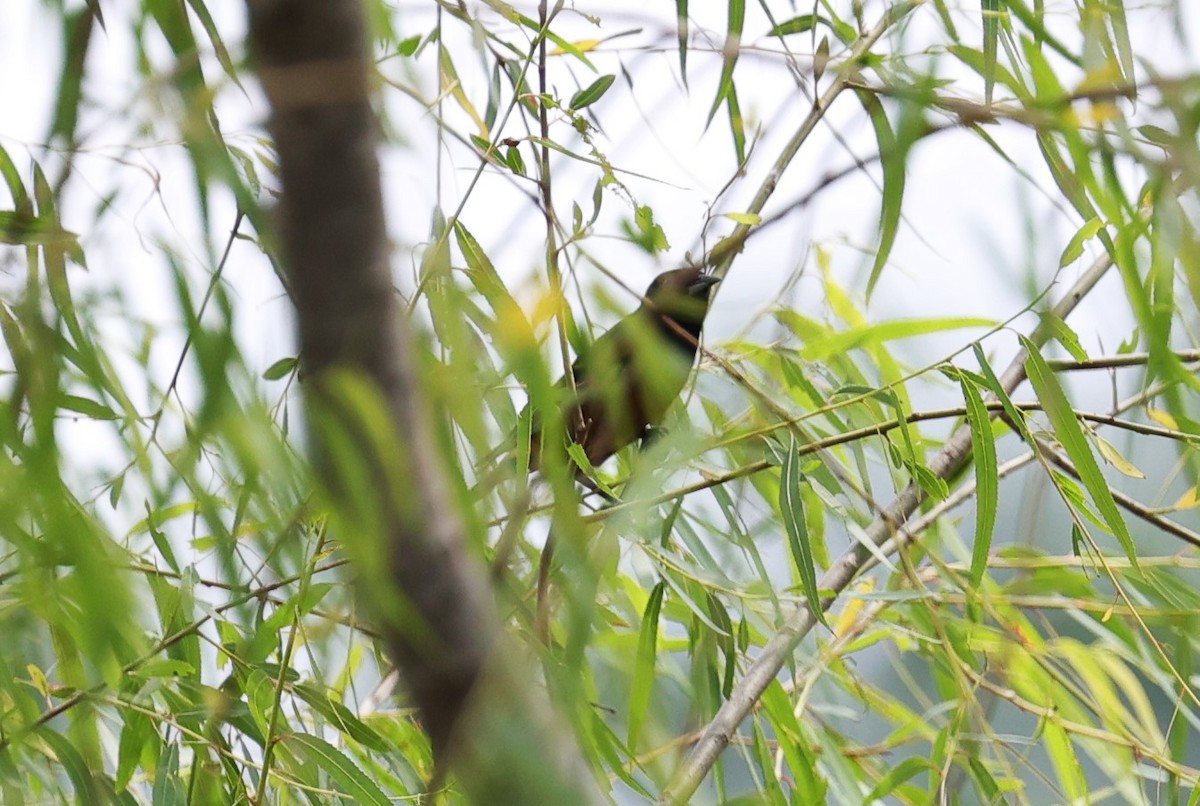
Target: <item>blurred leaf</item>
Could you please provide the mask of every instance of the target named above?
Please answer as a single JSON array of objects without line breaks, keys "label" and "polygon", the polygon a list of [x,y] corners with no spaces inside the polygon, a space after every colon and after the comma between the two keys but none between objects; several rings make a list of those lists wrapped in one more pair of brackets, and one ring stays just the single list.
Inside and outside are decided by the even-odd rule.
[{"label": "blurred leaf", "polygon": [[760,215],[748,213],[724,213],[723,216],[737,223],[752,226],[762,223],[762,218]]},{"label": "blurred leaf", "polygon": [[638,747],[642,729],[650,704],[654,686],[660,612],[665,591],[665,583],[660,581],[652,590],[643,613],[630,693],[628,743],[628,747],[635,751]]},{"label": "blurred leaf", "polygon": [[680,64],[680,72],[685,88],[688,81],[686,67],[689,35],[688,0],[675,0],[676,12],[676,30]]},{"label": "blurred leaf", "polygon": [[922,774],[937,774],[941,771],[928,759],[917,757],[909,757],[895,765],[889,770],[872,790],[864,796],[864,803],[872,803],[894,793],[904,783],[916,776]]},{"label": "blurred leaf", "polygon": [[341,792],[355,803],[365,806],[390,806],[391,801],[364,772],[334,746],[323,740],[306,734],[292,733],[282,737],[283,743],[303,758],[316,765],[327,774]]},{"label": "blurred leaf", "polygon": [[985,81],[985,104],[992,104],[997,54],[997,45],[999,37],[1001,14],[1001,0],[981,0],[981,8],[983,35],[983,70]]},{"label": "blurred leaf", "polygon": [[[962,317],[935,319],[904,319],[881,322],[877,324],[869,323],[817,339],[807,338],[808,342],[799,352],[805,360],[820,361],[857,349],[863,349],[894,340],[965,328],[989,328],[995,325],[994,320]],[[794,326],[801,324],[789,311],[781,311],[776,314],[785,325],[793,327],[793,332],[803,336]]]},{"label": "blurred leaf", "polygon": [[64,394],[59,397],[59,408],[78,413],[95,420],[119,420],[119,415],[103,404],[93,400],[73,395]]},{"label": "blurred leaf", "polygon": [[726,37],[722,51],[723,62],[715,96],[707,117],[706,126],[711,123],[722,102],[727,101],[734,91],[733,74],[739,57],[745,16],[745,0],[728,0]]},{"label": "blurred leaf", "polygon": [[84,67],[91,40],[93,21],[99,21],[102,28],[104,24],[99,5],[94,1],[73,14],[63,14],[64,33],[63,64],[55,97],[55,107],[50,140],[59,139],[61,143],[73,147],[82,93],[82,84],[85,73]]},{"label": "blurred leaf", "polygon": [[289,375],[297,369],[299,365],[299,358],[294,356],[289,356],[277,360],[263,372],[262,376],[264,380],[272,381],[280,379]]},{"label": "blurred leaf", "polygon": [[648,206],[640,205],[636,207],[634,219],[632,223],[626,219],[621,222],[622,229],[628,238],[647,252],[652,254],[670,249],[664,230],[656,223],[653,210]]},{"label": "blurred leaf", "polygon": [[326,691],[314,685],[298,684],[292,686],[291,690],[324,717],[335,728],[355,741],[379,753],[386,753],[391,746],[380,734],[360,719],[341,703],[332,699]]}]

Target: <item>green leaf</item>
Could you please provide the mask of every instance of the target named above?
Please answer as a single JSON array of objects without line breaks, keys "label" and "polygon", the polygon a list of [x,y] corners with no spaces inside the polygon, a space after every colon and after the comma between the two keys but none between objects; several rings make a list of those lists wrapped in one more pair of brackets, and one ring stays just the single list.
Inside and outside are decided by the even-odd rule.
[{"label": "green leaf", "polygon": [[[802,358],[812,361],[822,361],[845,353],[851,350],[865,348],[885,342],[963,328],[990,328],[995,326],[994,320],[972,317],[946,317],[948,318],[902,319],[866,324],[823,337],[813,338],[811,334],[806,338],[807,342],[800,352]],[[803,322],[792,317],[780,317],[781,321],[790,328],[802,326]],[[804,334],[796,333],[804,338]]]},{"label": "green leaf", "polygon": [[208,7],[210,4],[202,0],[188,0],[188,5],[199,20],[213,47],[213,52],[225,73],[235,85],[241,87],[239,72],[232,59],[225,44],[221,38],[219,28],[212,17]]},{"label": "green leaf", "polygon": [[94,400],[73,395],[63,394],[59,396],[58,408],[73,411],[95,420],[119,420],[119,415],[107,406]]},{"label": "green leaf", "polygon": [[805,14],[787,20],[772,27],[768,33],[768,36],[778,37],[805,32],[813,29],[819,22],[831,27],[829,23],[815,14]]},{"label": "green leaf", "polygon": [[780,487],[779,507],[789,542],[789,546],[803,585],[805,596],[814,617],[828,628],[828,624],[817,585],[816,568],[805,517],[801,485],[803,477],[800,468],[799,445],[793,432],[790,437],[789,447],[783,464]]},{"label": "green leaf", "polygon": [[412,56],[417,50],[421,42],[422,36],[416,35],[401,40],[398,45],[398,52],[401,56],[408,57]]},{"label": "green leaf", "polygon": [[85,73],[84,66],[91,39],[93,21],[100,21],[103,28],[103,19],[99,14],[99,6],[80,9],[77,13],[63,15],[64,32],[63,65],[55,98],[56,102],[51,129],[51,138],[60,138],[64,145],[73,146],[82,92],[82,83]]},{"label": "green leaf", "polygon": [[1034,344],[1022,335],[1021,341],[1028,353],[1026,368],[1029,379],[1052,426],[1056,437],[1073,463],[1083,484],[1110,532],[1115,536],[1132,564],[1140,569],[1135,545],[1127,525],[1121,515],[1111,491],[1065,393],[1058,380]]},{"label": "green leaf", "polygon": [[349,797],[353,803],[375,806],[391,806],[391,801],[369,777],[337,748],[325,741],[314,736],[303,734],[290,734],[284,737],[283,741],[300,756],[322,769],[337,786],[341,793]]},{"label": "green leaf", "polygon": [[1135,130],[1138,134],[1153,144],[1161,146],[1173,146],[1177,143],[1177,139],[1172,133],[1161,127],[1150,124],[1138,126]]},{"label": "green leaf", "polygon": [[43,741],[66,773],[74,790],[79,803],[105,802],[101,797],[99,782],[93,777],[89,766],[74,745],[63,735],[44,727],[37,732],[38,737]]},{"label": "green leaf", "polygon": [[985,103],[989,104],[992,102],[997,54],[997,46],[1000,28],[1001,0],[981,0],[981,6],[983,37],[983,70],[985,82]]},{"label": "green leaf", "polygon": [[739,167],[745,163],[746,155],[745,121],[741,111],[736,87],[731,84],[725,99],[727,108],[731,134],[734,143],[736,160]]},{"label": "green leaf", "polygon": [[266,380],[271,381],[278,380],[292,373],[297,367],[299,362],[298,357],[285,357],[276,361],[264,371],[262,377]]},{"label": "green leaf", "polygon": [[666,586],[664,582],[660,580],[652,590],[643,613],[630,695],[628,741],[629,750],[636,751],[640,735],[651,700],[655,678],[659,619]]},{"label": "green leaf", "polygon": [[163,755],[158,761],[150,800],[157,806],[187,806],[188,800],[184,783],[180,776],[179,761],[179,745],[175,743],[167,744]]},{"label": "green leaf", "polygon": [[192,676],[196,671],[193,665],[184,661],[165,658],[158,658],[143,663],[130,672],[132,676],[144,679],[161,678],[169,678],[181,676]]},{"label": "green leaf", "polygon": [[739,56],[745,16],[745,0],[729,0],[728,5],[726,38],[723,49],[723,63],[716,93],[707,117],[706,126],[710,124],[720,106],[733,93],[733,73]]},{"label": "green leaf", "polygon": [[1099,217],[1093,217],[1084,224],[1072,237],[1061,255],[1059,266],[1061,268],[1071,264],[1083,254],[1083,245],[1094,236],[1102,228],[1103,223]]},{"label": "green leaf", "polygon": [[998,479],[996,446],[988,411],[975,385],[964,376],[960,376],[960,383],[966,404],[967,419],[971,434],[976,475],[976,521],[970,573],[970,590],[978,590],[988,563],[998,507]]},{"label": "green leaf", "polygon": [[898,787],[918,774],[924,773],[939,774],[939,768],[928,759],[917,756],[907,758],[895,765],[863,799],[863,803],[873,803],[893,793]]},{"label": "green leaf", "polygon": [[1087,361],[1089,357],[1078,336],[1062,319],[1056,316],[1051,312],[1046,312],[1041,315],[1041,323],[1069,353],[1077,361]]},{"label": "green leaf", "polygon": [[1020,434],[1027,444],[1032,444],[1032,437],[1028,431],[1024,415],[1016,408],[987,359],[979,343],[975,342],[971,346],[987,387],[1000,402],[1007,420]]},{"label": "green leaf", "polygon": [[684,85],[687,86],[687,72],[686,67],[689,32],[688,7],[688,0],[675,0],[676,7],[677,39],[679,48],[680,70]]},{"label": "green leaf", "polygon": [[580,110],[594,103],[602,97],[615,81],[615,75],[607,74],[598,78],[589,86],[575,93],[570,100],[569,107],[574,110]]},{"label": "green leaf", "polygon": [[366,747],[381,753],[387,752],[391,746],[384,737],[360,719],[346,706],[330,697],[324,689],[305,684],[294,684],[291,690],[325,718],[333,727]]},{"label": "green leaf", "polygon": [[881,103],[874,93],[864,90],[856,90],[856,94],[866,111],[875,131],[883,173],[883,197],[880,211],[879,232],[879,242],[867,285],[867,296],[870,296],[888,258],[899,228],[906,175],[907,152],[909,145],[896,136]]}]

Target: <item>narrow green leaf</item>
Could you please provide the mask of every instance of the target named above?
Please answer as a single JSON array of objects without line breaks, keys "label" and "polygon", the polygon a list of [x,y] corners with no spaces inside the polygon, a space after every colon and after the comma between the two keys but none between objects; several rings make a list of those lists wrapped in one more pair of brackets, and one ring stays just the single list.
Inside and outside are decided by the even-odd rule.
[{"label": "narrow green leaf", "polygon": [[679,47],[680,70],[684,85],[687,86],[687,72],[686,68],[689,32],[688,7],[688,0],[675,0],[676,8],[677,32],[677,39]]},{"label": "narrow green leaf", "polygon": [[829,627],[822,604],[817,582],[815,563],[807,529],[801,488],[802,474],[800,469],[799,446],[793,433],[782,469],[779,498],[779,507],[789,542],[790,549],[804,588],[804,593],[813,614],[824,626]]},{"label": "narrow green leaf", "polygon": [[156,743],[157,735],[149,717],[141,712],[123,709],[121,715],[123,723],[118,746],[118,760],[114,783],[117,790],[122,791],[126,789],[140,763],[143,752],[149,747]]},{"label": "narrow green leaf", "polygon": [[735,149],[735,156],[739,167],[745,163],[746,155],[745,121],[740,109],[740,104],[736,87],[732,83],[726,96],[726,104],[731,133]]},{"label": "narrow green leaf", "polygon": [[607,74],[598,78],[589,86],[575,93],[570,100],[569,107],[574,110],[580,110],[594,103],[602,97],[615,81],[615,75]]},{"label": "narrow green leaf", "polygon": [[297,684],[292,687],[292,691],[328,720],[330,724],[349,737],[372,750],[383,753],[388,751],[391,746],[385,738],[360,719],[351,710],[341,703],[331,699],[325,690],[314,685]]},{"label": "narrow green leaf", "polygon": [[283,741],[299,754],[327,773],[343,794],[349,797],[353,803],[377,806],[390,806],[391,801],[363,771],[334,746],[319,738],[304,734],[288,734]]},{"label": "narrow green leaf", "polygon": [[733,74],[739,55],[745,15],[745,0],[729,0],[728,6],[726,38],[723,48],[723,65],[715,96],[706,121],[706,126],[710,124],[721,104],[726,101],[733,90]]},{"label": "narrow green leaf", "polygon": [[1093,217],[1084,224],[1072,237],[1061,255],[1059,266],[1061,268],[1071,264],[1083,254],[1083,245],[1094,236],[1104,224],[1099,217]]},{"label": "narrow green leaf", "polygon": [[512,171],[519,176],[526,176],[526,167],[520,152],[518,148],[510,146],[505,150],[505,161]]},{"label": "narrow green leaf", "polygon": [[164,753],[158,761],[151,793],[151,802],[158,806],[187,806],[188,800],[186,794],[187,790],[180,775],[179,762],[179,745],[175,743],[166,744]]},{"label": "narrow green leaf", "polygon": [[[806,343],[799,353],[805,360],[820,361],[841,355],[853,349],[861,349],[894,340],[965,328],[989,328],[995,325],[995,320],[971,317],[946,317],[948,318],[900,319],[876,323],[869,323],[840,332],[822,336],[809,332],[805,338]],[[787,316],[778,316],[785,326],[801,328],[805,324],[803,320]]]},{"label": "narrow green leaf", "polygon": [[868,115],[876,134],[883,172],[883,196],[880,212],[879,243],[867,285],[867,297],[871,294],[887,261],[899,228],[906,176],[907,151],[911,143],[906,143],[896,136],[881,103],[874,93],[859,89],[856,94]]},{"label": "narrow green leaf", "polygon": [[1137,127],[1135,130],[1138,134],[1153,144],[1161,146],[1174,146],[1178,139],[1171,133],[1162,127],[1151,124],[1147,124]]},{"label": "narrow green leaf", "polygon": [[51,139],[60,138],[63,145],[73,145],[81,98],[84,67],[91,39],[93,21],[100,21],[103,28],[102,17],[98,16],[99,6],[84,8],[73,14],[63,14],[64,33],[63,66],[59,81],[51,130]]},{"label": "narrow green leaf", "polygon": [[778,37],[810,31],[820,22],[833,27],[815,14],[804,14],[779,23],[770,29],[768,36]]},{"label": "narrow green leaf", "polygon": [[1123,82],[1130,91],[1136,94],[1137,90],[1137,77],[1135,72],[1134,57],[1123,0],[1106,0],[1104,7],[1108,14],[1108,19],[1112,30],[1115,47],[1121,66]]},{"label": "narrow green leaf", "polygon": [[917,775],[926,772],[936,775],[940,770],[928,759],[918,757],[907,758],[895,765],[863,799],[863,803],[873,803],[893,793],[901,785]]},{"label": "narrow green leaf", "polygon": [[1001,404],[1005,414],[1007,422],[1018,431],[1027,444],[1032,444],[1032,438],[1028,431],[1024,416],[1015,406],[987,359],[980,344],[976,342],[971,345],[975,357],[988,388]]},{"label": "narrow green leaf", "polygon": [[666,587],[664,582],[660,581],[653,587],[644,611],[639,636],[638,647],[631,687],[628,738],[629,750],[636,751],[641,732],[649,707],[655,679],[659,617]]},{"label": "narrow green leaf", "polygon": [[1067,351],[1077,361],[1086,361],[1089,357],[1078,336],[1074,331],[1065,321],[1049,312],[1044,312],[1040,318],[1042,324]]},{"label": "narrow green leaf", "polygon": [[74,395],[64,394],[59,396],[58,408],[78,413],[95,420],[119,420],[119,415],[106,405],[90,399]]},{"label": "narrow green leaf", "polygon": [[995,80],[995,70],[997,58],[997,45],[999,37],[1001,6],[1001,0],[981,0],[981,7],[983,34],[983,44],[985,91],[985,103],[990,104],[992,100]]},{"label": "narrow green leaf", "polygon": [[1116,537],[1133,565],[1139,567],[1135,545],[1087,439],[1073,411],[1065,392],[1035,345],[1025,337],[1020,338],[1028,354],[1026,368],[1030,381],[1062,447],[1075,466],[1080,478],[1110,532]]},{"label": "narrow green leaf", "polygon": [[970,574],[970,587],[973,591],[978,589],[988,562],[998,507],[998,479],[996,446],[988,412],[981,396],[973,383],[965,377],[960,377],[960,383],[965,399],[968,424],[972,435],[973,454],[976,471],[976,522]]},{"label": "narrow green leaf", "polygon": [[299,361],[297,357],[292,356],[280,358],[264,371],[262,377],[266,380],[271,381],[278,380],[290,374],[297,368]]},{"label": "narrow green leaf", "polygon": [[83,757],[71,742],[64,735],[44,727],[36,734],[46,745],[66,773],[76,794],[78,803],[104,802],[99,800],[101,794],[98,785]]},{"label": "narrow green leaf", "polygon": [[213,51],[224,72],[237,86],[241,87],[238,70],[235,66],[226,46],[220,35],[220,31],[209,11],[209,4],[203,0],[188,0],[188,5],[199,20],[213,47]]}]

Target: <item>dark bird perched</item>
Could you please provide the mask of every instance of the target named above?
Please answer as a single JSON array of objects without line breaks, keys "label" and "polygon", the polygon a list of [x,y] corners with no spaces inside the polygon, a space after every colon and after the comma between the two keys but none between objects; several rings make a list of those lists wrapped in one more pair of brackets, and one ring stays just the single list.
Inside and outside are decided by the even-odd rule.
[{"label": "dark bird perched", "polygon": [[[698,350],[698,341],[709,305],[710,290],[720,279],[703,273],[699,267],[686,267],[659,274],[648,287],[641,306],[598,339],[571,366],[575,395],[566,401],[561,411],[567,437],[582,447],[592,467],[598,466],[618,451],[643,436],[663,419],[670,405],[678,398],[689,376]],[[538,469],[542,456],[543,433],[535,422],[531,441],[530,470]],[[557,384],[561,389],[569,386],[565,377]]]}]

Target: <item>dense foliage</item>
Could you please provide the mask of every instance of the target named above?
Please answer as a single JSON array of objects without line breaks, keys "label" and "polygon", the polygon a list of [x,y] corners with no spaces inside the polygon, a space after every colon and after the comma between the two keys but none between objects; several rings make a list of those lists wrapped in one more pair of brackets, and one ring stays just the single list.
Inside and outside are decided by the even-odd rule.
[{"label": "dense foliage", "polygon": [[[1191,56],[1197,13],[1185,4],[1048,0],[780,2],[538,8],[488,3],[369,4],[398,302],[420,333],[423,384],[478,564],[489,569],[503,618],[604,788],[619,802],[1194,803],[1200,798],[1200,700],[1194,671],[1199,557],[1196,302],[1200,295],[1200,67]],[[240,8],[200,0],[66,3],[20,3],[2,65],[29,83],[0,93],[0,574],[0,783],[7,803],[387,803],[421,794],[435,775],[429,740],[403,695],[377,688],[391,668],[354,590],[373,548],[338,530],[306,460],[286,280],[270,230],[276,166]],[[556,457],[532,486],[521,469],[532,413],[553,420],[561,402],[553,383],[661,269],[703,259],[721,276],[695,378],[653,442],[588,471],[602,495],[575,485],[578,448]],[[516,776],[542,772],[534,746]],[[539,567],[547,534],[558,544],[553,563]]]}]

